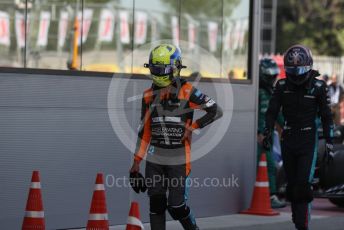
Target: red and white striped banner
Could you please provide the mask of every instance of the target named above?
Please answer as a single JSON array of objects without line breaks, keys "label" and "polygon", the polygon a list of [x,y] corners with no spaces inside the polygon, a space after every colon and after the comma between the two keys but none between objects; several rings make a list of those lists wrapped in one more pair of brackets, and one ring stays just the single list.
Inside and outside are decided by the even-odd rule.
[{"label": "red and white striped banner", "polygon": [[245,44],[244,45],[245,40],[245,36],[248,30],[248,19],[243,19],[245,20],[242,20],[240,29],[239,44],[239,48],[243,48]]},{"label": "red and white striped banner", "polygon": [[172,16],[171,20],[172,32],[172,36],[173,44],[177,46],[179,46],[179,37],[180,39],[179,30],[179,26],[178,17],[174,16]]},{"label": "red and white striped banner", "polygon": [[135,14],[135,34],[134,38],[135,40],[135,44],[143,44],[146,42],[147,32],[147,14],[144,12],[137,11]]},{"label": "red and white striped banner", "polygon": [[196,38],[196,26],[194,22],[189,21],[188,24],[188,46],[190,50],[193,50],[195,48]]},{"label": "red and white striped banner", "polygon": [[113,38],[114,33],[115,17],[114,12],[108,9],[102,9],[100,16],[100,20],[98,32],[98,40],[100,41],[111,42]]},{"label": "red and white striped banner", "polygon": [[234,22],[236,23],[235,24],[234,26],[232,35],[233,39],[233,44],[232,48],[234,49],[238,49],[239,47],[240,34],[241,26],[241,22],[242,21],[238,20]]},{"label": "red and white striped banner", "polygon": [[[78,45],[82,44],[81,43],[81,35],[82,37],[82,43],[85,43],[87,40],[92,21],[93,14],[93,10],[91,9],[85,9],[83,12],[83,17],[82,16],[82,11],[78,12],[79,31],[78,36],[79,34]],[[82,18],[83,19],[83,23],[82,20]]]},{"label": "red and white striped banner", "polygon": [[130,39],[129,22],[129,15],[127,11],[121,11],[119,12],[120,22],[120,39],[123,44],[128,44],[130,43]]},{"label": "red and white striped banner", "polygon": [[60,14],[60,16],[58,28],[58,47],[63,47],[65,43],[68,28],[68,24],[69,16],[67,11],[61,11]]},{"label": "red and white striped banner", "polygon": [[19,48],[23,48],[25,45],[25,18],[23,14],[19,12],[15,12],[15,25],[16,37],[17,45]]},{"label": "red and white striped banner", "polygon": [[154,41],[158,40],[159,39],[159,35],[157,19],[153,17],[152,17],[150,21],[151,25],[151,40]]},{"label": "red and white striped banner", "polygon": [[6,12],[0,11],[0,44],[2,45],[9,46],[10,44],[10,31],[9,14]]},{"label": "red and white striped banner", "polygon": [[208,22],[208,37],[209,51],[214,52],[217,50],[217,46],[218,30],[218,24],[215,22]]},{"label": "red and white striped banner", "polygon": [[233,35],[232,37],[233,29],[233,25],[230,21],[229,23],[228,21],[227,26],[224,39],[223,42],[224,42],[223,46],[225,51],[229,49],[232,49],[233,45]]},{"label": "red and white striped banner", "polygon": [[47,45],[48,41],[48,34],[50,25],[51,13],[48,11],[42,11],[40,14],[40,19],[38,35],[37,42],[37,46],[41,46],[43,47]]}]

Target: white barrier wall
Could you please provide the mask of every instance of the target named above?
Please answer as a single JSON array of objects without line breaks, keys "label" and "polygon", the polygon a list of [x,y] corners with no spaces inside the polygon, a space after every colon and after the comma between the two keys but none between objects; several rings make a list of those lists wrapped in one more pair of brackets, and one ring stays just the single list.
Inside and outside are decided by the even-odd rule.
[{"label": "white barrier wall", "polygon": [[[129,209],[129,197],[139,199],[144,222],[148,220],[148,201],[146,195],[132,196],[129,188],[112,187],[112,178],[127,176],[131,161],[131,153],[122,143],[112,128],[108,114],[107,99],[111,77],[38,74],[0,73],[0,185],[0,229],[19,229],[23,218],[32,170],[40,170],[47,229],[57,229],[86,226],[96,173],[102,171],[107,179],[106,192],[110,224],[125,224]],[[190,203],[197,217],[221,215],[235,213],[248,207],[255,178],[255,110],[256,92],[254,84],[233,85],[233,111],[225,110],[223,119],[228,119],[230,112],[233,112],[232,121],[224,136],[217,136],[222,140],[209,154],[193,163],[192,177],[205,178],[237,178],[238,187],[207,187],[191,188]],[[115,107],[120,111],[125,111],[128,120],[132,127],[137,127],[139,121],[140,99],[129,106]],[[140,94],[151,82],[147,80],[131,79],[126,87],[126,97]],[[214,97],[220,105],[224,103],[224,97],[216,97],[216,90],[227,86],[222,83],[199,82],[198,87],[207,94]],[[204,134],[213,137],[219,134],[215,130],[210,130]],[[197,143],[193,148],[198,149]]]}]

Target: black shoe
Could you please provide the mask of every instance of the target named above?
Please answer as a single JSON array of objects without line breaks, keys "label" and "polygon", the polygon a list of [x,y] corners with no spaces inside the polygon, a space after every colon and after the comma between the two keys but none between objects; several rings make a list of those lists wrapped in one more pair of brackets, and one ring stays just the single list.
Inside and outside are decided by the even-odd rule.
[{"label": "black shoe", "polygon": [[190,214],[189,216],[184,219],[180,220],[179,221],[183,227],[184,229],[185,230],[199,230],[199,228],[196,224],[196,222],[193,216]]},{"label": "black shoe", "polygon": [[282,208],[286,207],[286,203],[284,201],[278,200],[280,199],[276,196],[278,195],[272,195],[271,197],[270,195],[271,207],[274,209]]}]

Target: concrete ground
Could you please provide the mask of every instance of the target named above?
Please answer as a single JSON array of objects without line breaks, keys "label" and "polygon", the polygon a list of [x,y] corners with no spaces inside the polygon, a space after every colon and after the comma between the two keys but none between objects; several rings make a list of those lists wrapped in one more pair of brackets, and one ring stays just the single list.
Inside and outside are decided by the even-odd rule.
[{"label": "concrete ground", "polygon": [[[327,218],[316,219],[311,222],[310,227],[311,230],[343,230],[344,219],[340,217],[325,217]],[[211,229],[242,230],[277,230],[275,229],[282,230],[290,230],[295,229],[292,223],[288,221],[289,222],[283,222],[271,224],[258,224],[254,226],[231,227],[225,228],[211,228]]]},{"label": "concrete ground", "polygon": [[[277,230],[291,230],[295,228],[291,222],[291,217],[290,208],[286,206],[286,208],[279,210],[281,215],[270,217],[238,214],[205,218],[198,218],[197,222],[201,230]],[[310,230],[344,230],[344,208],[339,208],[332,204],[326,199],[316,199],[313,203],[313,211],[312,220],[310,226]],[[167,230],[180,230],[182,229],[179,223],[174,221],[169,221],[167,224]],[[114,226],[109,229],[113,230],[124,230],[126,226]],[[149,224],[145,224],[145,229],[150,230]]]},{"label": "concrete ground", "polygon": [[[207,218],[201,218],[197,219],[198,224],[201,230],[277,230],[290,230],[295,229],[293,225],[290,221],[290,213],[282,212],[280,216],[272,217],[266,217],[247,215],[240,215],[238,214],[234,215],[222,216]],[[310,228],[312,230],[343,230],[344,222],[344,218],[340,217],[332,217],[314,216]],[[180,224],[176,222],[167,222],[167,230],[182,230]],[[118,226],[110,228],[112,230],[124,230],[126,226]],[[150,230],[149,224],[144,224],[145,230]]]}]

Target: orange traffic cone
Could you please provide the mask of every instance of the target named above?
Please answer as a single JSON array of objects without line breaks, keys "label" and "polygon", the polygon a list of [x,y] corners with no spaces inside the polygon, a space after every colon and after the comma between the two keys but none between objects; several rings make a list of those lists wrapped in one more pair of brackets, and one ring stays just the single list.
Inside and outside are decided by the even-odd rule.
[{"label": "orange traffic cone", "polygon": [[246,210],[240,213],[244,214],[261,215],[268,216],[279,215],[280,213],[273,210],[271,206],[268,177],[267,168],[266,154],[262,152],[261,157],[259,164],[258,171],[256,179],[254,191],[251,203],[251,207],[247,210]]},{"label": "orange traffic cone", "polygon": [[98,173],[97,175],[95,187],[93,195],[92,200],[89,217],[86,230],[109,230],[108,214],[107,211],[106,205],[105,188],[103,179],[103,175],[102,173]]},{"label": "orange traffic cone", "polygon": [[140,205],[136,202],[132,202],[131,205],[131,206],[128,219],[127,222],[126,230],[139,230],[144,229],[144,227],[140,219],[139,206]]},{"label": "orange traffic cone", "polygon": [[45,228],[45,224],[43,206],[41,191],[41,186],[40,182],[39,171],[33,171],[32,175],[31,184],[25,211],[25,215],[22,226],[22,230],[33,230],[31,229],[40,230],[44,230]]}]

